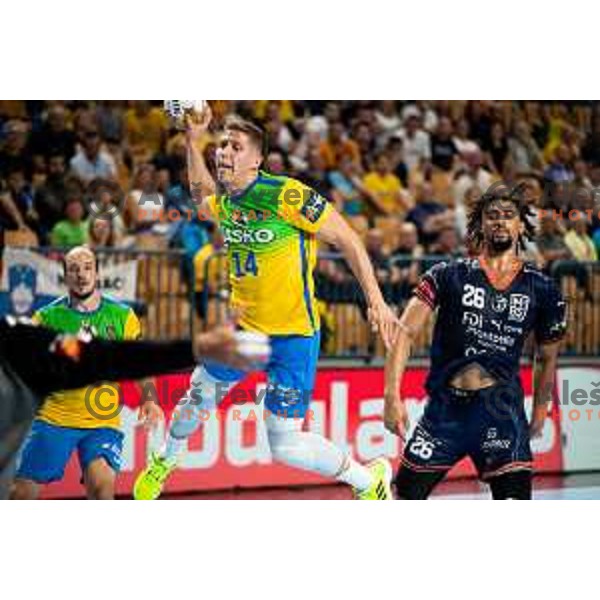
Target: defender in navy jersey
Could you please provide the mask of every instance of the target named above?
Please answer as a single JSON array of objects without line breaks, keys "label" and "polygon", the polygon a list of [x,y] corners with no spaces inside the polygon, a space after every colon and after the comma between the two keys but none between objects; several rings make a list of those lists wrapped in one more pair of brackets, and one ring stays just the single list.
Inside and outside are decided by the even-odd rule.
[{"label": "defender in navy jersey", "polygon": [[[431,368],[426,384],[429,400],[423,416],[406,444],[395,483],[398,497],[405,499],[425,499],[458,461],[467,455],[473,461],[482,480],[488,482],[495,499],[531,499],[532,460],[530,438],[541,434],[554,377],[559,344],[566,331],[566,305],[555,282],[535,267],[520,260],[518,252],[533,234],[530,209],[520,199],[520,187],[512,190],[502,189],[482,196],[469,218],[469,240],[478,257],[437,264],[423,276],[400,321],[400,334],[386,365],[385,421],[388,429],[404,438],[408,427],[407,413],[399,393],[399,383],[410,352],[411,340],[435,310],[437,314],[430,354]],[[537,349],[534,408],[531,424],[526,419],[519,375],[519,362],[525,340],[533,331]]]}]

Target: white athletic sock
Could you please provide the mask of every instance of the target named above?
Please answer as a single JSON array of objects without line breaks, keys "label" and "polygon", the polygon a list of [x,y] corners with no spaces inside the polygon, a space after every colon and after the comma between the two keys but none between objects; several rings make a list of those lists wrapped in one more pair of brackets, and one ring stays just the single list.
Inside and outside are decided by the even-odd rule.
[{"label": "white athletic sock", "polygon": [[364,492],[372,485],[373,481],[371,472],[363,465],[359,463],[352,458],[348,456],[346,458],[347,462],[345,466],[338,475],[337,479],[350,485],[360,492]]},{"label": "white athletic sock", "polygon": [[187,438],[193,434],[207,418],[207,413],[211,414],[208,418],[213,418],[217,406],[235,383],[228,384],[214,379],[201,364],[194,371],[191,378],[190,387],[173,413],[166,438],[164,447],[161,453],[162,457],[169,460],[176,459],[185,449],[187,445]]},{"label": "white athletic sock", "polygon": [[324,476],[333,478],[346,483],[360,491],[364,491],[371,486],[372,478],[369,470],[344,454],[336,445],[322,436],[309,432],[302,431],[302,421],[298,419],[286,419],[272,414],[267,416],[266,423],[271,453],[274,460],[293,467],[314,472]]}]

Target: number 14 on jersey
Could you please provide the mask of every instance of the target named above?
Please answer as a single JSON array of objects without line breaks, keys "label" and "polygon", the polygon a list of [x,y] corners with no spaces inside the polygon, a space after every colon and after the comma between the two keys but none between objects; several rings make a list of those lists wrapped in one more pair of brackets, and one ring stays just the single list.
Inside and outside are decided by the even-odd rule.
[{"label": "number 14 on jersey", "polygon": [[232,255],[232,264],[235,276],[239,278],[248,275],[258,276],[258,267],[255,253],[250,250],[245,258],[242,256],[240,252],[234,252]]}]

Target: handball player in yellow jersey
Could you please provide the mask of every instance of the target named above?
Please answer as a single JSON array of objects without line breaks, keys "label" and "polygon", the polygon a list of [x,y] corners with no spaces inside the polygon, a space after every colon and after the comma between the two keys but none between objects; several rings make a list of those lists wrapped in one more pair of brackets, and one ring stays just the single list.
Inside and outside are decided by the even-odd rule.
[{"label": "handball player in yellow jersey", "polygon": [[[91,411],[85,397],[94,398],[93,390],[84,389],[57,392],[48,397],[36,419],[24,445],[11,496],[15,499],[38,499],[41,485],[62,479],[66,465],[73,452],[77,451],[88,499],[113,499],[115,478],[120,466],[123,438],[118,414],[102,414],[101,408]],[[64,260],[64,274],[68,293],[35,313],[32,321],[65,334],[87,333],[93,338],[112,340],[134,340],[140,337],[140,323],[131,308],[101,293],[98,288],[97,259],[92,250],[86,247],[76,247],[66,254]],[[151,425],[162,417],[162,409],[151,399],[141,404],[139,416]],[[99,407],[103,406],[98,398]]]},{"label": "handball player in yellow jersey", "polygon": [[[193,196],[202,200],[200,209],[215,220],[223,233],[228,254],[231,303],[240,313],[239,326],[250,335],[256,333],[268,335],[271,342],[271,357],[266,369],[268,381],[265,401],[267,437],[273,459],[279,463],[313,472],[349,484],[358,499],[391,499],[391,469],[387,460],[380,459],[364,467],[323,436],[302,429],[314,384],[320,343],[320,326],[314,291],[313,272],[317,256],[317,239],[332,244],[342,253],[358,280],[366,298],[370,323],[389,348],[396,330],[397,319],[382,297],[369,259],[361,240],[329,202],[303,183],[288,177],[274,176],[260,170],[265,152],[263,131],[252,123],[233,116],[226,122],[216,153],[216,182],[212,176],[196,143],[205,133],[211,121],[210,107],[186,118],[186,131],[189,175]],[[202,423],[208,410],[212,417],[226,385],[233,386],[243,378],[243,373],[206,361],[194,371],[190,389],[175,413],[162,450],[154,455],[134,485],[134,498],[153,499],[158,497],[167,478],[177,465],[177,459],[187,446],[187,439]]]}]

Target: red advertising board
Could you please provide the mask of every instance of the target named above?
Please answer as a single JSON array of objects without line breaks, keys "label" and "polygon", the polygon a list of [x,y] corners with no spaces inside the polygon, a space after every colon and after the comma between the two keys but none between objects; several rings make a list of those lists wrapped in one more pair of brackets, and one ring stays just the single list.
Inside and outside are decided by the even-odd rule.
[{"label": "red advertising board", "polygon": [[[207,418],[203,428],[191,437],[180,467],[169,481],[167,491],[174,493],[208,490],[318,484],[326,481],[318,476],[272,463],[262,419],[262,405],[250,401],[240,405],[233,405],[225,398],[216,418]],[[385,432],[381,418],[383,407],[383,370],[379,368],[321,368],[317,377],[311,416],[306,425],[310,430],[322,433],[363,463],[385,454],[396,464],[401,450],[399,439]],[[162,427],[151,440],[144,430],[136,426],[136,418],[139,390],[134,384],[124,383],[125,406],[121,412],[125,436],[124,467],[118,478],[118,494],[129,495],[136,475],[143,466],[148,446],[159,444],[163,434]],[[556,405],[545,429],[544,438],[534,444],[537,468],[541,471],[559,472],[562,467],[559,412]],[[423,384],[427,373],[424,368],[411,368],[405,373],[402,392],[414,424],[422,412],[426,398]],[[73,459],[68,467],[63,481],[46,487],[44,497],[80,497],[83,493],[78,465]],[[167,412],[188,385],[188,375],[163,376],[157,379],[157,388],[160,400]],[[265,382],[264,374],[255,374],[248,377],[237,389],[246,391],[251,398],[260,398]],[[451,473],[452,477],[473,476],[474,472],[468,461],[462,461]],[[522,368],[521,375],[526,396],[530,403],[531,385],[531,368]]]}]

